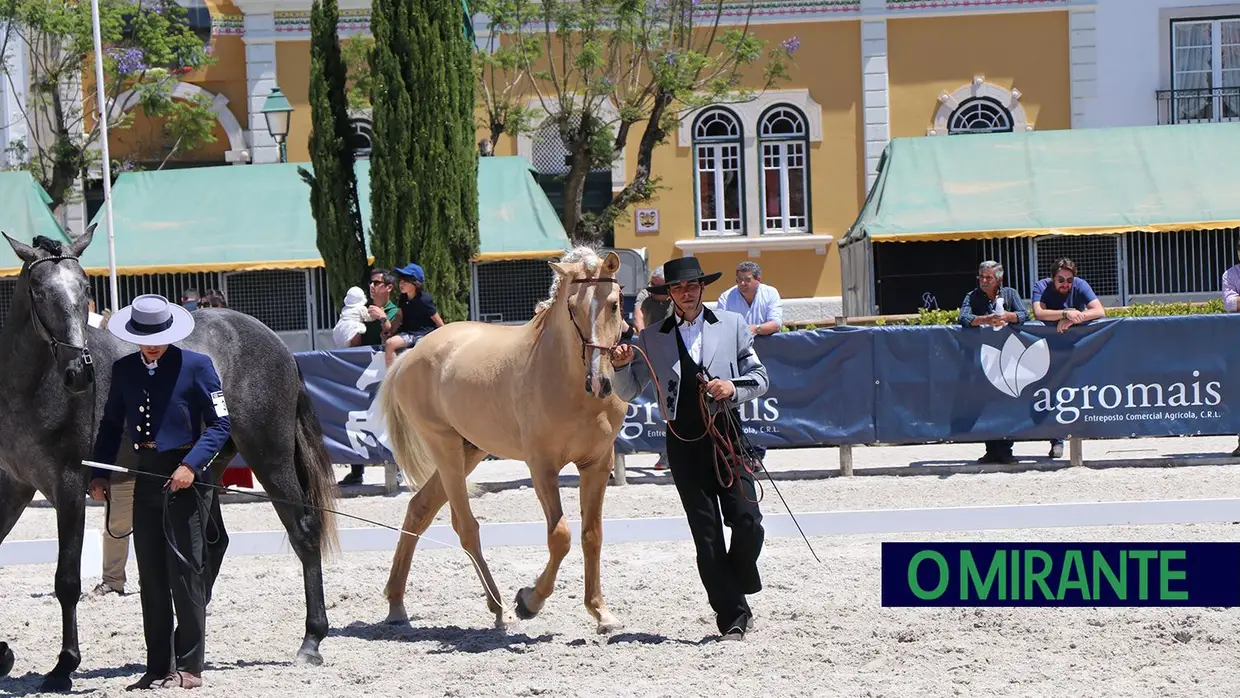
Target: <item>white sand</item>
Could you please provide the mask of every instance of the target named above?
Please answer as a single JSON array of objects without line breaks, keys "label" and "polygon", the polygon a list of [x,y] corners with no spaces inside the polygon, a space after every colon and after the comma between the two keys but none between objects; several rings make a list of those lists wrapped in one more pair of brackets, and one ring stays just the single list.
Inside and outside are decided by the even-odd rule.
[{"label": "white sand", "polygon": [[[207,686],[196,695],[240,696],[717,695],[831,695],[908,696],[969,695],[1235,695],[1240,692],[1240,609],[923,610],[881,608],[879,585],[880,542],[901,536],[812,539],[824,565],[818,566],[798,538],[771,539],[761,561],[767,588],[752,600],[760,625],[745,643],[717,643],[689,543],[604,545],[603,585],[608,605],[628,627],[612,638],[599,638],[582,604],[582,560],[578,540],[562,566],[557,589],[538,618],[495,632],[470,561],[458,550],[422,550],[414,558],[407,600],[412,625],[398,629],[380,624],[387,611],[382,595],[391,553],[348,553],[329,562],[325,578],[332,632],[322,646],[327,666],[307,669],[290,663],[303,635],[304,611],[300,567],[293,556],[228,558],[220,578],[209,622]],[[795,511],[984,504],[1240,496],[1240,471],[1231,466],[903,478],[879,477],[777,483]],[[0,568],[0,638],[10,641],[18,655],[13,677],[0,680],[0,694],[36,692],[40,673],[53,666],[60,639],[58,605],[52,593],[52,566]],[[79,606],[84,659],[74,687],[88,695],[116,695],[142,671],[143,646],[137,594],[120,599],[86,600]],[[1238,527],[1223,524],[981,533],[917,537],[958,540],[1235,540]],[[609,488],[605,513],[609,518],[682,514],[670,483]],[[538,573],[547,558],[545,548],[490,548],[487,559],[507,602]],[[488,494],[472,502],[483,521],[533,521],[541,516],[533,491],[528,489]],[[226,505],[224,514],[231,531],[279,528],[269,503]],[[398,524],[409,494],[344,500],[343,510]],[[55,536],[50,509],[31,509],[12,534],[12,540]],[[575,491],[564,489],[565,511],[577,518]],[[783,511],[769,484],[763,511]],[[87,526],[99,526],[101,510],[92,507]]]}]

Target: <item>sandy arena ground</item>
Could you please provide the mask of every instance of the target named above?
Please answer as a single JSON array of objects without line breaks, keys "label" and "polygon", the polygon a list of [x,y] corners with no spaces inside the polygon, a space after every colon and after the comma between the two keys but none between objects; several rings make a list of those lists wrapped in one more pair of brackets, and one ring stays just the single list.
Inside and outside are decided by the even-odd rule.
[{"label": "sandy arena ground", "polygon": [[[348,553],[328,561],[325,574],[331,633],[322,646],[327,665],[313,669],[292,664],[305,621],[300,566],[293,556],[227,558],[208,621],[208,666],[202,696],[504,696],[789,695],[928,696],[1151,695],[1232,696],[1240,694],[1240,609],[1102,609],[1060,610],[885,609],[880,606],[880,542],[912,536],[811,538],[823,564],[816,563],[799,538],[770,538],[762,560],[766,589],[752,599],[759,625],[745,643],[717,643],[689,543],[604,543],[603,584],[608,604],[627,626],[616,636],[598,637],[582,603],[582,557],[577,542],[562,566],[556,589],[539,618],[494,631],[472,566],[460,550],[421,550],[414,557],[408,592],[409,627],[383,626],[387,603],[382,599],[391,553]],[[777,483],[794,511],[1240,496],[1240,468],[1205,466],[1169,469],[1068,470],[1046,473],[928,477],[872,477]],[[32,695],[59,646],[59,607],[52,593],[52,565],[0,568],[0,638],[10,641],[18,655],[12,677],[0,680],[0,695]],[[74,688],[84,695],[117,695],[140,674],[144,657],[138,595],[86,600],[80,606],[83,659]],[[1236,540],[1237,526],[1220,524],[972,533],[915,537],[940,540]],[[667,477],[643,477],[607,492],[607,518],[683,515]],[[546,548],[490,548],[486,557],[507,601],[536,576],[546,559]],[[532,490],[515,487],[472,500],[482,522],[538,520],[542,515]],[[398,525],[410,494],[344,499],[341,510]],[[230,532],[279,528],[270,504],[226,504],[223,512]],[[9,540],[55,537],[50,509],[28,509]],[[579,518],[575,488],[561,489],[569,518]],[[783,512],[768,484],[763,512]],[[99,528],[102,510],[92,506],[86,526]],[[131,590],[136,590],[136,564],[130,559]],[[342,518],[344,528],[366,525]]]}]

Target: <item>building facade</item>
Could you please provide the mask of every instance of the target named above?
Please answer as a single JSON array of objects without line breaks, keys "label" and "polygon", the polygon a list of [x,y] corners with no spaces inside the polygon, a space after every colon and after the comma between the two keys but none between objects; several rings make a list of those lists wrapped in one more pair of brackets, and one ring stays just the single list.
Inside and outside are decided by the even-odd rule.
[{"label": "building facade", "polygon": [[[654,152],[653,172],[664,184],[656,200],[640,205],[616,225],[615,247],[644,249],[651,268],[674,256],[697,255],[704,266],[729,273],[742,259],[754,259],[787,299],[788,319],[830,317],[841,312],[841,265],[836,242],[855,219],[874,180],[883,148],[894,137],[940,137],[961,133],[1089,128],[1238,118],[1240,108],[1240,4],[1190,0],[773,0],[757,4],[750,27],[771,46],[796,37],[790,79],[749,102],[705,108],[686,116],[674,134]],[[181,159],[242,165],[276,162],[279,154],[259,109],[277,84],[294,107],[287,152],[290,161],[308,161],[309,0],[205,0],[214,65],[185,77],[185,94],[210,94],[220,117],[216,142]],[[563,147],[551,131],[538,129],[494,144],[496,155],[523,154],[547,177],[564,171]],[[949,255],[967,273],[980,257],[1019,259],[1024,241],[1000,240]],[[610,170],[590,175],[596,199],[620,189],[635,172],[636,160],[626,150]],[[365,0],[341,1],[341,38],[368,36],[370,3]],[[925,252],[907,246],[884,259],[893,280],[928,272]],[[111,137],[114,160],[135,148],[146,124]],[[747,3],[737,2],[725,12],[724,23],[740,23]],[[368,145],[369,124],[364,113],[356,115],[359,144]],[[474,18],[480,42],[485,41],[486,18]]]}]

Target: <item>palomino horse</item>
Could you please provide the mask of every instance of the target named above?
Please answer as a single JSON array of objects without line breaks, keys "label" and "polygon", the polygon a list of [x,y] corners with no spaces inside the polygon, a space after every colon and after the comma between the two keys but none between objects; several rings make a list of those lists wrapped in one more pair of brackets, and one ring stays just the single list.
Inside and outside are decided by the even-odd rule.
[{"label": "palomino horse", "polygon": [[[81,590],[80,558],[83,544],[88,471],[81,462],[89,457],[108,394],[113,361],[138,349],[105,331],[87,326],[88,281],[77,259],[92,240],[93,229],[67,245],[39,236],[32,247],[4,236],[23,263],[10,311],[0,335],[0,484],[0,543],[9,533],[38,490],[56,510],[59,547],[54,591],[62,609],[62,647],[56,666],[44,677],[43,691],[66,691],[72,688],[71,674],[80,665],[76,609]],[[195,331],[179,346],[210,355],[219,373],[232,422],[231,438],[212,464],[212,480],[218,484],[228,463],[239,451],[270,496],[290,502],[274,504],[303,568],[307,628],[297,658],[312,665],[323,663],[318,647],[328,630],[320,557],[336,540],[335,518],[330,514],[336,491],[333,472],[320,427],[293,356],[274,332],[251,316],[223,308],[195,312]],[[11,671],[15,656],[5,642],[0,642],[0,677]],[[117,465],[138,467],[127,435]],[[208,599],[214,579],[215,568],[208,578]]]},{"label": "palomino horse", "polygon": [[[474,322],[450,323],[430,333],[395,361],[379,391],[379,403],[398,464],[419,490],[408,506],[403,529],[421,536],[446,502],[451,504],[452,523],[463,547],[472,557],[499,629],[509,621],[498,590],[481,552],[478,522],[471,512],[466,478],[487,454],[526,462],[547,522],[548,564],[533,586],[520,589],[515,598],[516,613],[522,620],[535,617],[553,591],[559,566],[571,547],[571,534],[561,506],[557,476],[569,461],[576,465],[580,474],[582,543],[585,567],[585,603],[601,634],[616,631],[622,626],[604,604],[600,581],[602,505],[614,458],[613,447],[628,406],[612,392],[609,348],[617,344],[626,328],[620,307],[619,257],[612,251],[603,259],[590,247],[577,247],[552,266],[556,274],[549,299],[543,302],[532,321],[517,327]],[[403,595],[417,538],[401,535],[385,592],[390,604],[389,623],[407,622]]]}]

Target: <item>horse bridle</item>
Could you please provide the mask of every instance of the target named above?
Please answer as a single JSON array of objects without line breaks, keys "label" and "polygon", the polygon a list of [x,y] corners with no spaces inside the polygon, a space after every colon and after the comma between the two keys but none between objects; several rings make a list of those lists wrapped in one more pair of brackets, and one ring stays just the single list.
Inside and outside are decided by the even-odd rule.
[{"label": "horse bridle", "polygon": [[[49,331],[38,314],[36,301],[32,285],[28,281],[27,292],[32,322],[37,333],[48,345],[54,360],[59,359],[58,348],[63,347],[77,351],[83,362],[83,369],[87,376],[89,381],[93,383],[94,377],[93,359],[89,349],[85,346],[80,346],[59,340]],[[44,262],[56,262],[68,260],[77,262],[77,257],[59,255],[45,257],[34,260],[27,265],[27,269],[31,270],[37,265]]]},{"label": "horse bridle", "polygon": [[[572,305],[568,304],[567,306],[571,322],[579,337],[581,344],[581,358],[584,365],[589,366],[587,355],[589,349],[597,349],[604,352],[609,353],[614,349],[616,345],[607,346],[594,343],[586,338],[575,318]],[[597,284],[607,282],[619,283],[615,277],[584,277],[579,279],[573,279],[571,284]],[[623,291],[623,285],[619,286]]]}]

